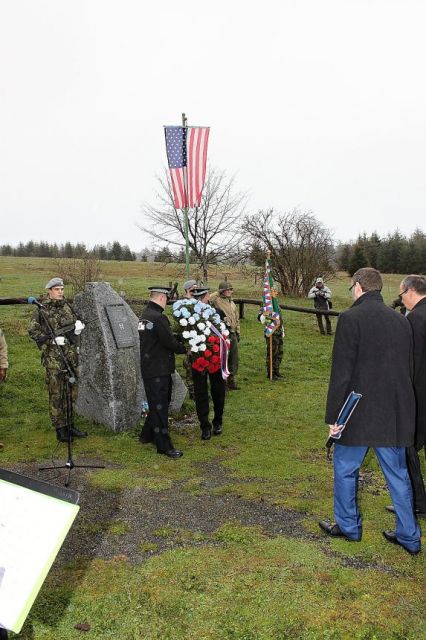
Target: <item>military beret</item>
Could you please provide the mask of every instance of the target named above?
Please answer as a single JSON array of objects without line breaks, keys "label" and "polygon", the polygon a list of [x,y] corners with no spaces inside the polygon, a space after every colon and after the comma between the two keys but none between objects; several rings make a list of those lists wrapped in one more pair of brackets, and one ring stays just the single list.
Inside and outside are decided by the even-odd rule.
[{"label": "military beret", "polygon": [[221,282],[218,288],[219,292],[222,292],[228,290],[233,290],[232,284],[229,282]]},{"label": "military beret", "polygon": [[197,284],[196,280],[187,280],[183,285],[184,290],[189,290],[196,286]]},{"label": "military beret", "polygon": [[205,287],[200,287],[193,289],[192,292],[193,297],[196,298],[202,297],[207,293],[211,290],[210,289]]},{"label": "military beret", "polygon": [[55,277],[50,280],[49,280],[45,286],[45,289],[50,289],[54,287],[63,287],[64,285],[63,281],[62,279],[58,277]]}]

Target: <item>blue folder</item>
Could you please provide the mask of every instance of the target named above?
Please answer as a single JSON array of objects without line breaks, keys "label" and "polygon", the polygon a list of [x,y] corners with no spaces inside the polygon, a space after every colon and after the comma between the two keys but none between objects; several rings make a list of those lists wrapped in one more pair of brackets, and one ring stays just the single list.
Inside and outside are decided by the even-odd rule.
[{"label": "blue folder", "polygon": [[341,427],[340,431],[335,435],[328,438],[326,446],[329,450],[335,440],[340,439],[342,433],[348,421],[362,396],[362,394],[352,391],[348,396],[341,409],[335,423]]}]

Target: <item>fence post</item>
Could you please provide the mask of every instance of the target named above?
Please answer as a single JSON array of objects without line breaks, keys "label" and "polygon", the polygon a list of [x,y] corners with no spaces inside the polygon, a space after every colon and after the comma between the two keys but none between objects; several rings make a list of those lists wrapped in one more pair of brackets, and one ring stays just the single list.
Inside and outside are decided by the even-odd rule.
[{"label": "fence post", "polygon": [[244,319],[244,303],[245,302],[241,301],[239,303],[239,319]]}]

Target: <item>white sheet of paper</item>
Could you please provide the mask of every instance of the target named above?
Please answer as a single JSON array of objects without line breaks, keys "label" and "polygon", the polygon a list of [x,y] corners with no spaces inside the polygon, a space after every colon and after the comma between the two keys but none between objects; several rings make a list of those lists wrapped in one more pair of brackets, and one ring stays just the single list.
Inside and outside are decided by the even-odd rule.
[{"label": "white sheet of paper", "polygon": [[0,479],[0,572],[3,576],[0,582],[0,626],[19,634],[27,615],[62,544],[79,510],[79,506]]}]

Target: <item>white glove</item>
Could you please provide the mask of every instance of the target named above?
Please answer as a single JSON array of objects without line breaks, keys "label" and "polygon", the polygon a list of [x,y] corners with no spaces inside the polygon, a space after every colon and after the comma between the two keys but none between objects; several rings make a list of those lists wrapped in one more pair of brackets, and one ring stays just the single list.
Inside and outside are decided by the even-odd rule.
[{"label": "white glove", "polygon": [[265,316],[262,314],[259,319],[262,324],[265,324],[266,320]]},{"label": "white glove", "polygon": [[79,320],[76,320],[75,325],[74,334],[76,335],[80,335],[81,331],[85,328],[85,324]]},{"label": "white glove", "polygon": [[60,346],[64,346],[65,344],[65,337],[63,336],[57,336],[59,337],[55,337],[55,338],[52,342],[52,343]]}]

